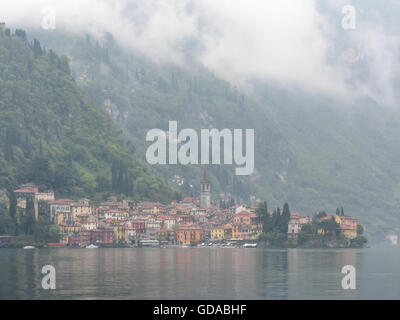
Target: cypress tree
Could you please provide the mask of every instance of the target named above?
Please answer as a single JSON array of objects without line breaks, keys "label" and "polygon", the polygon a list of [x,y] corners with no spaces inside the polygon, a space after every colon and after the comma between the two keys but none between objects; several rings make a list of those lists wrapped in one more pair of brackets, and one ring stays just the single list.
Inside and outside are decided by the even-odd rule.
[{"label": "cypress tree", "polygon": [[256,213],[259,217],[262,224],[263,232],[264,233],[266,233],[270,231],[270,218],[269,216],[267,203],[265,200],[264,202],[259,204],[258,208],[256,209]]},{"label": "cypress tree", "polygon": [[16,215],[17,200],[15,195],[12,189],[10,188],[9,187],[8,194],[10,206],[9,207],[9,214],[12,219],[15,219]]},{"label": "cypress tree", "polygon": [[280,230],[281,228],[281,209],[279,208],[277,208],[276,218],[275,227],[276,228],[280,231],[282,230]]},{"label": "cypress tree", "polygon": [[288,203],[285,203],[284,206],[282,215],[281,220],[281,232],[287,234],[288,226],[290,219],[290,212]]},{"label": "cypress tree", "polygon": [[33,198],[30,197],[26,199],[26,205],[24,221],[24,230],[27,235],[33,234],[34,225],[35,221],[35,210]]},{"label": "cypress tree", "polygon": [[41,48],[40,42],[36,39],[34,39],[33,51],[35,59],[43,55],[43,52]]}]

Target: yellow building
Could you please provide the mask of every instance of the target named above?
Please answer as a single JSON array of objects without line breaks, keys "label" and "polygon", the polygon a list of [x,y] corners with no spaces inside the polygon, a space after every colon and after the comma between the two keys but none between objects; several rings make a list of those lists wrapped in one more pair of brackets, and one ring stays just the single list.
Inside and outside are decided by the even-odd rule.
[{"label": "yellow building", "polygon": [[241,232],[242,232],[241,227],[241,225],[237,224],[233,224],[232,227],[232,238],[240,238]]},{"label": "yellow building", "polygon": [[87,215],[91,215],[92,213],[92,207],[82,204],[78,203],[74,203],[71,207],[72,217],[74,221],[77,221],[78,217],[77,219],[78,216]]},{"label": "yellow building", "polygon": [[55,221],[57,225],[72,225],[73,223],[73,219],[72,212],[58,212],[55,217]]},{"label": "yellow building", "polygon": [[357,230],[352,230],[348,229],[346,230],[342,230],[343,235],[347,238],[350,239],[358,238],[357,237]]},{"label": "yellow building", "polygon": [[220,227],[222,228],[212,228],[210,231],[210,238],[213,240],[223,240],[225,238],[224,233],[224,228]]},{"label": "yellow building", "polygon": [[139,212],[146,214],[158,215],[160,212],[160,208],[163,206],[157,203],[143,202],[138,205]]},{"label": "yellow building", "polygon": [[176,235],[176,240],[178,244],[183,244],[198,243],[202,241],[203,241],[204,235],[203,229],[196,227],[181,227],[175,231]]},{"label": "yellow building", "polygon": [[251,223],[252,218],[250,213],[246,211],[242,211],[234,216],[233,221],[234,224],[245,224],[250,225]]},{"label": "yellow building", "polygon": [[227,239],[231,239],[232,237],[232,230],[233,228],[231,224],[228,224],[224,226],[224,238]]},{"label": "yellow building", "polygon": [[[343,235],[348,239],[353,239],[357,237],[357,227],[358,223],[357,219],[350,217],[345,216],[331,215],[333,216],[328,216],[321,219],[321,221],[325,221],[330,219],[334,217],[336,223],[340,226],[340,230]],[[324,229],[318,229],[318,234],[322,235],[326,233]]]},{"label": "yellow building", "polygon": [[114,241],[119,242],[127,242],[128,238],[128,229],[123,225],[114,225],[113,227],[114,237]]},{"label": "yellow building", "polygon": [[76,233],[74,234],[80,233],[81,229],[81,227],[79,226],[70,226],[66,225],[68,226],[62,226],[63,232],[67,234],[72,234]]}]

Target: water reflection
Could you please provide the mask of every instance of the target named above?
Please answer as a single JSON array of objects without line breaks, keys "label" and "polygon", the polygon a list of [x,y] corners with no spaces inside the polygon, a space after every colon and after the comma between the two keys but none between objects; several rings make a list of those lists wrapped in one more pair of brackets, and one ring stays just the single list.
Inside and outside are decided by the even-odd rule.
[{"label": "water reflection", "polygon": [[[0,299],[7,299],[329,299],[362,299],[377,298],[396,299],[400,297],[400,258],[399,251],[359,250],[278,250],[211,248],[178,248],[150,249],[106,249],[88,250],[84,249],[28,250],[0,250]],[[54,292],[41,289],[42,267],[49,264],[54,265],[57,271],[57,288]],[[342,290],[341,285],[342,275],[341,270],[344,265],[354,265],[357,271],[357,290]]]}]

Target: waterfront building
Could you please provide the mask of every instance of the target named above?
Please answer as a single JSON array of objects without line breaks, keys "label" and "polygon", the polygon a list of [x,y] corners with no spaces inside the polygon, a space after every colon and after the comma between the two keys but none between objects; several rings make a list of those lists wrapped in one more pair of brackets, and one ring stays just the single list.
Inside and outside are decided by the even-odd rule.
[{"label": "waterfront building", "polygon": [[202,228],[195,226],[181,226],[175,231],[176,235],[176,240],[178,244],[185,244],[198,243],[204,240],[204,233]]},{"label": "waterfront building", "polygon": [[346,216],[340,216],[340,228],[344,236],[349,239],[353,239],[357,237],[357,230],[358,220],[354,218]]},{"label": "waterfront building", "polygon": [[225,234],[224,229],[223,227],[213,227],[212,229],[211,227],[210,234],[211,240],[223,240],[225,238]]},{"label": "waterfront building", "polygon": [[172,229],[166,228],[168,229],[161,229],[156,232],[156,240],[160,241],[161,242],[175,243],[175,231]]},{"label": "waterfront building", "polygon": [[290,219],[288,226],[288,239],[297,241],[298,240],[298,236],[301,230],[301,228],[300,217],[296,214],[291,214]]}]

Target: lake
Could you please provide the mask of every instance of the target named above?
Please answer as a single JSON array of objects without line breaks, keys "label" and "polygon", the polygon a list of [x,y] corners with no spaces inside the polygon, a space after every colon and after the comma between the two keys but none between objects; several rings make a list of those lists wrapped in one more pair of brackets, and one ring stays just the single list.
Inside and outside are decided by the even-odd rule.
[{"label": "lake", "polygon": [[[247,299],[400,299],[400,250],[394,247],[390,248],[311,250],[292,249],[284,250],[226,248],[165,248],[89,249],[38,249],[32,250],[0,249],[0,299]],[[44,265],[53,265],[56,270],[56,290],[44,290],[41,285],[42,277],[41,270]],[[356,290],[343,290],[341,283],[344,276],[341,272],[343,265],[353,265],[356,269]]]}]

